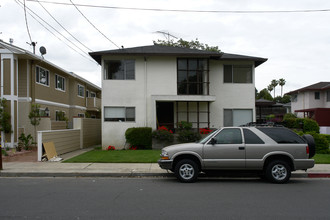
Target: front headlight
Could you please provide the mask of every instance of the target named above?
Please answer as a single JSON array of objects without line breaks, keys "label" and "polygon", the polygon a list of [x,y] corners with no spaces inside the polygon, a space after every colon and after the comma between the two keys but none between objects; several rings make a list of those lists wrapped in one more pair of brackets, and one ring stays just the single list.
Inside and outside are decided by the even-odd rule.
[{"label": "front headlight", "polygon": [[164,160],[169,160],[169,157],[168,152],[167,152],[163,150],[162,149],[162,153],[160,155],[161,159]]}]

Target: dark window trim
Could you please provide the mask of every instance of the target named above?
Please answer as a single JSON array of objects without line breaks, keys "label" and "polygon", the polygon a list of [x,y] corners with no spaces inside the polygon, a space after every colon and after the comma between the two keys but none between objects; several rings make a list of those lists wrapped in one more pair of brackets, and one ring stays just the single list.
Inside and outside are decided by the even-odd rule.
[{"label": "dark window trim", "polygon": [[[223,67],[223,83],[241,84],[253,84],[253,65],[245,64],[247,65],[243,64],[236,65],[230,64],[224,64]],[[251,82],[234,82],[234,67],[238,67],[240,66],[251,67]],[[231,68],[231,78],[230,82],[226,81],[225,80],[225,68],[230,66]]]},{"label": "dark window trim", "polygon": [[[136,60],[134,59],[123,59],[121,60],[105,60],[105,65],[104,76],[104,80],[135,80],[136,78]],[[122,62],[120,63],[124,64],[124,73],[123,77],[125,78],[121,79],[113,79],[109,77],[108,68],[108,62]],[[133,79],[127,79],[126,64],[127,61],[134,61],[134,75]]]},{"label": "dark window trim", "polygon": [[[36,83],[41,85],[49,87],[49,86],[50,71],[49,70],[43,67],[37,65],[35,69]],[[46,73],[46,82],[44,83],[40,82],[40,69],[43,69]]]}]

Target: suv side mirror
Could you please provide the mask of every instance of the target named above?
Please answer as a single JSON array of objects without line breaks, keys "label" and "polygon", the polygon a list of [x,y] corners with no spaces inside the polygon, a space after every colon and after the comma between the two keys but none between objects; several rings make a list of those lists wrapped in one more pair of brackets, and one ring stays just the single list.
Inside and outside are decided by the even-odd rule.
[{"label": "suv side mirror", "polygon": [[214,138],[212,138],[209,143],[213,145],[217,143],[217,140]]}]

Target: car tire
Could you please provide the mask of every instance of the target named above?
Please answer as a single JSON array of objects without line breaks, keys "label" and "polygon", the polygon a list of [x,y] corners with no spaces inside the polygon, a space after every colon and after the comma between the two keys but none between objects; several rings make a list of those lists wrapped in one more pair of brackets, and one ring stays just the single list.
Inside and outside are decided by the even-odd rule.
[{"label": "car tire", "polygon": [[199,169],[197,164],[193,161],[188,159],[183,159],[185,160],[181,160],[176,164],[174,172],[178,180],[185,183],[191,183],[196,181],[199,173]]},{"label": "car tire", "polygon": [[315,154],[316,152],[315,141],[312,135],[308,134],[305,134],[301,137],[305,140],[306,140],[307,143],[309,147],[309,158],[312,158]]},{"label": "car tire", "polygon": [[288,182],[291,176],[291,169],[287,162],[280,160],[274,160],[276,161],[271,161],[267,166],[265,171],[265,175],[267,179],[271,182],[276,183],[284,183]]}]

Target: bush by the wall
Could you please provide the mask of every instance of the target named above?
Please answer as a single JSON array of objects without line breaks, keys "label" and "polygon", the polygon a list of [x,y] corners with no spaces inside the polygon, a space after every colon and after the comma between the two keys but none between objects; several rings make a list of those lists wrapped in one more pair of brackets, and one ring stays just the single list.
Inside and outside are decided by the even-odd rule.
[{"label": "bush by the wall", "polygon": [[178,136],[178,140],[182,143],[196,142],[197,141],[201,139],[201,135],[200,134],[195,132],[192,130],[181,130],[183,131],[179,131]]},{"label": "bush by the wall", "polygon": [[138,127],[136,128],[128,128],[125,133],[125,136],[127,141],[131,146],[135,146],[139,148],[137,149],[151,149],[152,145],[152,128],[148,127]]},{"label": "bush by the wall", "polygon": [[[330,145],[329,139],[330,141],[330,135],[315,133],[317,132],[307,132],[304,134],[309,134],[313,136],[315,143],[315,147],[316,153],[321,154],[329,154],[330,152],[329,147],[330,147],[329,143]],[[296,131],[297,134],[301,136],[305,133],[301,131]]]},{"label": "bush by the wall", "polygon": [[303,128],[304,132],[314,132],[319,133],[319,127],[318,123],[314,120],[306,118],[304,118],[303,124]]},{"label": "bush by the wall", "polygon": [[319,126],[317,122],[315,120],[307,118],[298,118],[288,117],[283,120],[283,122],[284,126],[293,129],[301,129],[305,132],[314,132],[319,133]]},{"label": "bush by the wall", "polygon": [[157,129],[157,130],[152,132],[152,137],[158,140],[168,142],[173,142],[174,138],[173,133],[172,131],[167,129],[165,126],[162,126]]}]

